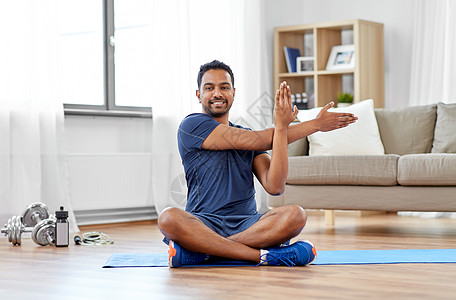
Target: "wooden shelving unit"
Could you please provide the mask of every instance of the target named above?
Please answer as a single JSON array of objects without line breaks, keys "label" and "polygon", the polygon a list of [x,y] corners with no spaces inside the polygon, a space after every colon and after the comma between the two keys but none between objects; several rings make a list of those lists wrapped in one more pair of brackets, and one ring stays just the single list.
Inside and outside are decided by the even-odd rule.
[{"label": "wooden shelving unit", "polygon": [[[356,19],[358,20],[300,25],[275,28],[274,37],[274,90],[278,87],[281,81],[286,80],[290,85],[293,93],[307,93],[313,107],[322,106],[331,101],[337,102],[337,93],[348,92],[354,95],[354,103],[367,99],[373,99],[376,108],[384,108],[384,51],[383,24],[374,22]],[[355,68],[346,70],[326,70],[326,66],[332,47],[343,44],[353,44],[355,52]],[[301,73],[288,73],[283,48],[285,46],[300,49],[301,56],[314,56],[314,70]]]}]

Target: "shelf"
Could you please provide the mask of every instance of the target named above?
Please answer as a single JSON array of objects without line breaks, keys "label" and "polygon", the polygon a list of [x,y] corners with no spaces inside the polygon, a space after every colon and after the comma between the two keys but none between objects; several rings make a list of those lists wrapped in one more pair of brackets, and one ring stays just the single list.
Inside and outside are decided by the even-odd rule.
[{"label": "shelf", "polygon": [[329,70],[309,71],[304,72],[282,73],[278,74],[279,77],[308,77],[316,75],[336,75],[351,74],[355,73],[355,69],[348,69],[346,70]]},{"label": "shelf", "polygon": [[347,74],[351,74],[355,73],[355,69],[348,69],[344,70],[320,70],[316,72],[318,76],[319,75],[336,75]]},{"label": "shelf", "polygon": [[[367,99],[373,99],[376,108],[384,107],[384,53],[383,24],[364,20],[348,20],[350,21],[320,23],[289,26],[275,28],[274,35],[274,89],[278,87],[281,81],[286,80],[289,84],[294,93],[307,93],[315,106],[321,106],[337,98],[337,94],[347,92],[353,94],[355,103]],[[355,65],[354,69],[338,70],[325,70],[333,46],[353,44],[355,52]],[[288,73],[283,50],[284,46],[299,49],[301,56],[314,56],[314,70],[301,73]]]},{"label": "shelf", "polygon": [[281,73],[277,75],[280,77],[305,77],[314,76],[314,72],[312,71],[306,71],[308,72],[304,72],[298,73],[299,72],[289,73]]}]

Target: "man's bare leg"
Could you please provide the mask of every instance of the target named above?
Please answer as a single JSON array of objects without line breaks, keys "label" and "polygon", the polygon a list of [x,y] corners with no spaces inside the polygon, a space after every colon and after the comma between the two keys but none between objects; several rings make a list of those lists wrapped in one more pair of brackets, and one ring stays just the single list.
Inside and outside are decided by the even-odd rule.
[{"label": "man's bare leg", "polygon": [[299,234],[304,226],[306,221],[306,216],[304,211],[301,207],[294,205],[291,205],[273,209],[261,217],[259,221],[246,230],[242,232],[226,238],[219,235],[206,226],[201,220],[189,213],[176,208],[169,208],[163,211],[160,216],[158,222],[159,227],[162,232],[167,238],[176,242],[183,247],[191,251],[203,253],[211,255],[234,259],[260,262],[260,253],[259,249],[263,249],[280,244]]},{"label": "man's bare leg", "polygon": [[232,240],[257,249],[265,249],[269,247],[279,245],[287,241],[300,234],[306,223],[307,217],[304,209],[297,205],[289,205],[281,207],[274,208],[262,216],[259,221],[244,231],[227,238]]},{"label": "man's bare leg", "polygon": [[260,262],[260,251],[240,243],[223,237],[213,231],[209,228],[199,219],[193,215],[177,208],[168,208],[160,214],[158,221],[159,228],[167,238],[176,242],[181,246],[190,251],[203,253],[216,256],[240,260],[246,260]]}]

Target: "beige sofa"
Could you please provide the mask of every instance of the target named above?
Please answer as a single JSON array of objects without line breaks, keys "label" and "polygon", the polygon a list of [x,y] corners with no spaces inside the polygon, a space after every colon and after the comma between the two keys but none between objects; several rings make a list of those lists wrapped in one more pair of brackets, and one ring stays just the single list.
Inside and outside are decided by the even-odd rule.
[{"label": "beige sofa", "polygon": [[267,203],[271,208],[296,203],[306,209],[396,211],[456,211],[456,105],[439,103],[433,105],[410,107],[398,110],[376,109],[375,115],[385,155],[356,155],[308,156],[309,143],[306,138],[289,145],[289,172],[285,192],[279,196],[270,196]]}]

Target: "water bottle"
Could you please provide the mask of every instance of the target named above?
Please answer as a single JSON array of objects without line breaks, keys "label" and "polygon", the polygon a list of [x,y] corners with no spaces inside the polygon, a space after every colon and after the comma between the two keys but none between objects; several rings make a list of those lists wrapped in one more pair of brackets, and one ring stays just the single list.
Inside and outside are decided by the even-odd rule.
[{"label": "water bottle", "polygon": [[67,217],[68,219],[68,211],[64,211],[64,207],[62,206],[61,206],[59,211],[55,212],[56,219],[55,238],[55,246],[58,247],[68,247],[69,243],[69,223]]}]

